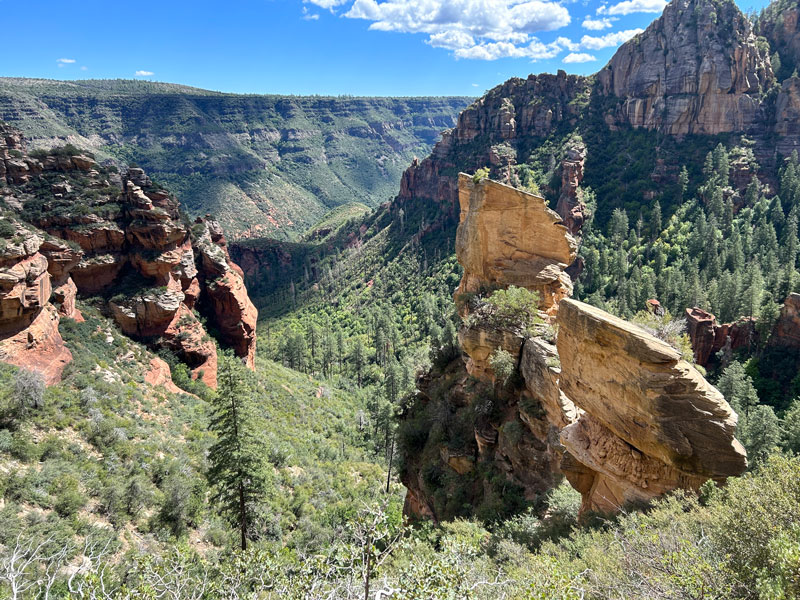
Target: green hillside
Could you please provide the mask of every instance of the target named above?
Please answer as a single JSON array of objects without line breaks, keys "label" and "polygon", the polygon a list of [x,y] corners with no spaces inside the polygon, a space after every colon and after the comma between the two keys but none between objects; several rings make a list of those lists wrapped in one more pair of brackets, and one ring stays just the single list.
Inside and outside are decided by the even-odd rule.
[{"label": "green hillside", "polygon": [[179,85],[123,80],[64,81],[0,78],[0,118],[23,131],[33,147],[50,147],[65,140],[93,151],[96,155],[138,165],[178,194],[190,214],[214,213],[231,235],[291,238],[310,227],[334,207],[356,201],[373,207],[392,198],[399,187],[400,175],[415,156],[426,156],[442,130],[453,127],[458,114],[472,99],[461,97],[423,98],[386,98],[274,96],[224,94]]}]

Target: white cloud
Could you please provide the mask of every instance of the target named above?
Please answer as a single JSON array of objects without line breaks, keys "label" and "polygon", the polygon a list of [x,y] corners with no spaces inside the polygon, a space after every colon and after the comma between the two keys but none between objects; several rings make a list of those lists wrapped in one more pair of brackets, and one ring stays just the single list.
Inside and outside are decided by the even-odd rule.
[{"label": "white cloud", "polygon": [[319,14],[315,13],[311,13],[306,6],[302,6],[302,18],[305,20],[318,20],[319,18]]},{"label": "white cloud", "polygon": [[480,86],[476,83],[472,83],[471,85],[472,87],[476,87],[476,88]]},{"label": "white cloud", "polygon": [[625,0],[611,6],[603,5],[597,9],[597,14],[622,15],[626,15],[634,13],[661,13],[668,2],[667,0]]},{"label": "white cloud", "polygon": [[617,46],[627,41],[644,30],[637,28],[636,29],[626,30],[615,32],[611,32],[603,36],[598,37],[585,35],[581,38],[580,44],[582,48],[593,50],[597,50],[605,48]]},{"label": "white cloud", "polygon": [[87,66],[82,66],[81,65],[80,70],[85,71],[89,70]]},{"label": "white cloud", "polygon": [[150,71],[144,70],[138,70],[135,72],[135,76],[140,77],[146,77],[154,75],[154,73]]},{"label": "white cloud", "polygon": [[331,10],[346,3],[349,0],[304,0],[304,2],[312,4],[324,9]]},{"label": "white cloud", "polygon": [[444,48],[452,50],[467,48],[475,45],[474,37],[462,31],[444,31],[439,33],[431,34],[426,42],[433,47]]},{"label": "white cloud", "polygon": [[582,63],[596,61],[597,59],[596,57],[587,53],[571,53],[563,58],[563,62],[568,64],[575,63]]},{"label": "white cloud", "polygon": [[72,64],[76,62],[76,60],[74,59],[64,58],[60,58],[56,60],[57,63],[62,64]]},{"label": "white cloud", "polygon": [[582,27],[589,30],[598,31],[608,28],[612,27],[612,18],[603,18],[593,19],[587,16],[582,23]]},{"label": "white cloud", "polygon": [[507,57],[518,58],[528,58],[534,60],[554,58],[563,49],[556,43],[544,44],[534,38],[528,46],[519,46],[509,42],[490,42],[478,44],[471,47],[456,49],[453,54],[458,58],[486,60],[494,60]]},{"label": "white cloud", "polygon": [[[456,57],[489,60],[505,57],[550,58],[558,51],[557,44],[543,44],[531,34],[536,32],[554,30],[570,24],[570,14],[560,3],[548,0],[406,0],[356,0],[344,15],[349,18],[371,21],[370,30],[428,34],[428,45],[451,50]],[[315,2],[337,2],[340,0],[312,0]]]},{"label": "white cloud", "polygon": [[580,44],[573,42],[569,39],[565,37],[557,37],[556,44],[565,49],[572,51],[576,51],[580,49]]}]

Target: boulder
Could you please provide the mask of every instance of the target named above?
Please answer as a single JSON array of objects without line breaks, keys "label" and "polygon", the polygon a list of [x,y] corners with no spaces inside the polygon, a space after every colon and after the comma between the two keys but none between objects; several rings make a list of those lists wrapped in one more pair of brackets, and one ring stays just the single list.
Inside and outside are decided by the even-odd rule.
[{"label": "boulder", "polygon": [[588,468],[595,474],[589,491],[583,486],[584,507],[604,507],[609,501],[649,499],[675,488],[695,489],[708,478],[720,481],[743,472],[747,464],[744,449],[734,437],[737,417],[720,393],[704,379],[696,369],[681,359],[677,350],[634,325],[589,305],[566,298],[559,306],[557,347],[561,362],[560,388],[585,414],[561,432],[561,441],[576,460],[584,466],[577,475],[585,484]]},{"label": "boulder", "polygon": [[456,236],[456,254],[465,271],[456,293],[474,292],[513,285],[536,291],[540,297],[540,308],[549,314],[555,314],[559,300],[572,294],[572,282],[564,270],[574,261],[577,254],[577,243],[561,222],[559,215],[548,208],[543,198],[488,179],[476,183],[472,177],[462,173],[459,177],[460,222]]},{"label": "boulder", "polygon": [[172,381],[171,370],[169,364],[161,358],[155,357],[150,360],[150,369],[144,373],[144,382],[154,387],[162,387],[169,392],[178,394],[185,393]]}]

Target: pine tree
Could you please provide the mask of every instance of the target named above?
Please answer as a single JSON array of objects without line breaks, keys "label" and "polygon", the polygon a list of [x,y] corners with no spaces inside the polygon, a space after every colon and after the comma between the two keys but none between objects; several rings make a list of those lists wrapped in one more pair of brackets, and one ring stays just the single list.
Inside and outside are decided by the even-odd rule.
[{"label": "pine tree", "polygon": [[239,529],[241,549],[246,550],[248,538],[248,529],[252,524],[253,505],[265,495],[268,483],[264,446],[260,434],[263,428],[259,426],[255,404],[246,385],[247,373],[240,361],[229,355],[223,355],[219,367],[219,390],[213,404],[210,428],[218,438],[210,449],[208,479],[212,489],[211,499],[225,517]]},{"label": "pine tree", "polygon": [[658,237],[661,232],[662,226],[662,215],[661,206],[657,198],[651,210],[650,219],[650,238],[652,242]]},{"label": "pine tree", "polygon": [[363,369],[366,363],[365,348],[360,338],[357,338],[353,347],[351,357],[351,361],[353,365],[353,368],[356,374],[358,387],[362,387],[362,377]]}]

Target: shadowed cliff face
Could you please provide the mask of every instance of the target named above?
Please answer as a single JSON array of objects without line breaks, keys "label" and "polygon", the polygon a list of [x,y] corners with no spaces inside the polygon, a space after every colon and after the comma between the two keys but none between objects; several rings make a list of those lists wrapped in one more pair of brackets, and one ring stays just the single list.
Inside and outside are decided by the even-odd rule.
[{"label": "shadowed cliff face", "polygon": [[181,216],[177,199],[153,183],[141,169],[131,169],[123,176],[98,164],[91,157],[63,151],[27,153],[19,132],[0,124],[0,162],[3,166],[0,192],[6,205],[16,209],[3,215],[4,238],[0,262],[0,354],[3,360],[43,371],[49,383],[57,381],[63,365],[71,359],[58,334],[59,317],[82,318],[75,306],[76,293],[105,296],[108,310],[125,333],[170,349],[191,368],[195,376],[216,387],[217,349],[192,309],[205,313],[218,330],[222,342],[232,347],[251,369],[254,365],[256,312],[244,287],[242,271],[228,257],[225,239],[217,222],[200,218],[192,225]]},{"label": "shadowed cliff face", "polygon": [[[548,490],[564,475],[583,496],[582,511],[615,512],[632,503],[645,502],[677,488],[696,490],[709,478],[719,481],[745,471],[745,451],[733,436],[738,418],[719,392],[672,347],[634,325],[591,306],[569,299],[571,283],[565,269],[575,256],[576,242],[541,198],[492,181],[476,181],[462,174],[459,180],[462,208],[455,252],[464,269],[459,295],[473,293],[461,311],[465,318],[458,334],[464,356],[424,376],[419,383],[419,394],[404,416],[405,437],[403,482],[409,489],[406,511],[410,516],[448,519],[490,504],[499,480],[517,491],[510,502],[495,510],[517,510]],[[522,327],[492,320],[491,290],[515,285],[538,293],[542,324]],[[513,373],[499,376],[495,360],[502,350]],[[523,224],[528,236],[513,235],[514,224]],[[455,497],[465,502],[460,508],[442,499]]]}]

